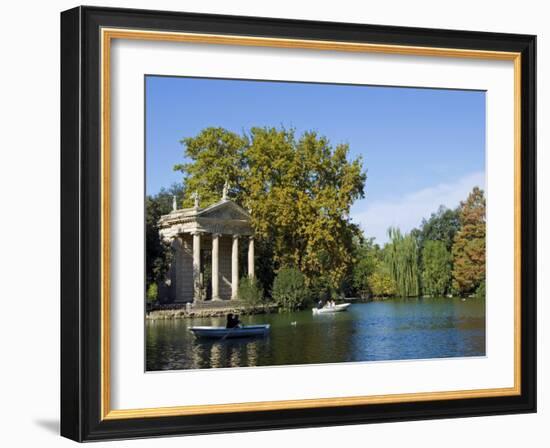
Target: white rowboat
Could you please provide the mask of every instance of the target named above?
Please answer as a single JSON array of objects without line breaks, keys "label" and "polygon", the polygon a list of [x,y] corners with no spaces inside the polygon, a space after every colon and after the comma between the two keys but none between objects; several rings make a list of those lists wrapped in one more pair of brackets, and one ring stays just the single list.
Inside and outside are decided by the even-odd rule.
[{"label": "white rowboat", "polygon": [[190,328],[190,330],[195,336],[199,338],[222,339],[236,338],[256,336],[263,336],[269,332],[270,326],[269,324],[264,324],[260,325],[250,325],[231,328],[208,326],[195,326]]},{"label": "white rowboat", "polygon": [[313,308],[313,314],[319,314],[332,313],[344,311],[350,306],[350,303],[342,303],[344,304],[339,304],[332,306],[326,306],[322,308]]}]

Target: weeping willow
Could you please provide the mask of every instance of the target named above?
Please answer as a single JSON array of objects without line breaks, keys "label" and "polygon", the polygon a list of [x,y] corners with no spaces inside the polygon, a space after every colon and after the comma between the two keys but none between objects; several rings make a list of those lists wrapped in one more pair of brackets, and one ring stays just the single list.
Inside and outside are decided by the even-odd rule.
[{"label": "weeping willow", "polygon": [[385,259],[390,271],[390,275],[395,283],[398,295],[405,297],[419,296],[419,272],[417,262],[417,251],[418,251],[416,239],[411,235],[403,235],[398,228],[389,227],[388,234],[390,241],[385,248]]}]

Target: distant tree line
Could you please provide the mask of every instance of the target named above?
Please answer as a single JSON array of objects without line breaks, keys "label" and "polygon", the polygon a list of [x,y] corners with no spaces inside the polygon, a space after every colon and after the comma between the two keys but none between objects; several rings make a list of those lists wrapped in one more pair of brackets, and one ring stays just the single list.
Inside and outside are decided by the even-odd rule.
[{"label": "distant tree line", "polygon": [[398,228],[388,228],[389,242],[382,248],[374,243],[374,239],[364,239],[357,242],[356,253],[357,261],[354,268],[353,283],[357,292],[362,295],[381,297],[399,296],[403,297],[456,295],[465,296],[474,294],[480,296],[485,296],[485,198],[482,190],[476,186],[466,199],[455,209],[448,209],[442,206],[427,219],[423,220],[420,227],[413,230],[407,234],[402,234]]}]

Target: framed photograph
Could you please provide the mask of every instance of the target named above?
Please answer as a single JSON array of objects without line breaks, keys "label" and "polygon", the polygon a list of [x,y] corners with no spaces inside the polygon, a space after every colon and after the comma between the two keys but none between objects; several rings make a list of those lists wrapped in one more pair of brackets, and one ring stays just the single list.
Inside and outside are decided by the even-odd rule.
[{"label": "framed photograph", "polygon": [[80,441],[536,412],[536,267],[535,36],[152,11],[80,7],[61,13],[61,118],[62,224],[61,434]]}]

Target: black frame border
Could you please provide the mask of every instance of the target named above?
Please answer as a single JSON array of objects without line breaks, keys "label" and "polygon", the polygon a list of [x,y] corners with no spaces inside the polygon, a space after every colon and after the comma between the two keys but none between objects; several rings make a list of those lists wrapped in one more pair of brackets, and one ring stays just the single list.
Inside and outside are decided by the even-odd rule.
[{"label": "black frame border", "polygon": [[[81,441],[291,428],[536,412],[536,268],[536,36],[526,35],[295,20],[94,7],[78,7],[61,13],[61,377],[61,435],[76,441]],[[515,52],[521,54],[521,395],[497,397],[332,407],[113,420],[101,420],[101,374],[100,370],[101,298],[100,244],[101,224],[100,66],[100,31],[102,27],[319,40]]]}]

